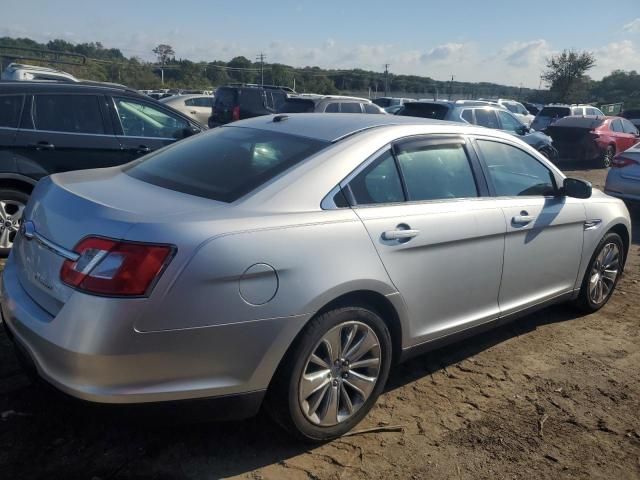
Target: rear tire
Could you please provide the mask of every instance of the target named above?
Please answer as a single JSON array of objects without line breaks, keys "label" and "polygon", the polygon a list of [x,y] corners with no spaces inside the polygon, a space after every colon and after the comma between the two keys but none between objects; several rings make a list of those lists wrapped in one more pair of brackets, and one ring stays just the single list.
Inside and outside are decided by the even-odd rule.
[{"label": "rear tire", "polygon": [[601,164],[598,166],[601,168],[609,168],[613,159],[615,155],[615,147],[609,144],[603,153],[601,160]]},{"label": "rear tire", "polygon": [[607,303],[614,291],[623,270],[625,252],[622,240],[618,234],[610,232],[600,241],[591,258],[583,279],[579,296],[575,302],[576,307],[585,312],[590,313],[596,312]]},{"label": "rear tire", "polygon": [[5,257],[9,254],[16,236],[22,222],[22,217],[24,210],[29,198],[28,194],[20,190],[9,188],[0,188],[0,257]]},{"label": "rear tire", "polygon": [[294,435],[306,441],[325,441],[339,437],[349,431],[363,419],[374,404],[385,386],[391,364],[392,350],[390,333],[385,323],[377,313],[365,306],[348,306],[332,310],[316,317],[306,326],[282,362],[271,384],[266,401],[266,408],[276,422]]}]

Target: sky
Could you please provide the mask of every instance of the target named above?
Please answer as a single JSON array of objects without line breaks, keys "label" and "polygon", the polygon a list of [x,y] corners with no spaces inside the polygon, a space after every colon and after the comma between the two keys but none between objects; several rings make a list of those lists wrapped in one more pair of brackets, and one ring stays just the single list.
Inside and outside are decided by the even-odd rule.
[{"label": "sky", "polygon": [[452,78],[463,81],[488,81],[511,85],[538,88],[546,58],[567,48],[592,51],[598,63],[589,74],[596,80],[616,69],[640,70],[640,0],[617,0],[613,2],[598,0],[396,0],[392,1],[324,0],[220,1],[108,0],[0,0],[0,36],[27,37],[44,42],[58,37],[76,43],[99,41],[106,47],[119,48],[125,55],[153,60],[151,50],[160,43],[171,44],[178,57],[197,61],[228,60],[241,54],[253,60],[261,52],[266,53],[266,62],[279,62],[297,67],[354,68],[382,71],[387,62],[392,73],[421,75],[443,80]]}]

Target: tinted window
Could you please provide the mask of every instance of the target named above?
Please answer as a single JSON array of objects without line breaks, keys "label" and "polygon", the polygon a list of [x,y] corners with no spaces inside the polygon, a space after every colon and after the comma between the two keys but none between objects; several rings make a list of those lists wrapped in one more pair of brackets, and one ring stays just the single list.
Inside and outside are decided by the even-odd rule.
[{"label": "tinted window", "polygon": [[585,108],[586,114],[587,115],[598,115],[598,113],[595,108],[587,107],[589,108]]},{"label": "tinted window", "polygon": [[357,205],[404,202],[404,196],[401,182],[394,159],[390,151],[387,151],[369,165],[361,172],[348,184],[347,189]]},{"label": "tinted window", "polygon": [[397,113],[397,115],[404,116],[412,116],[426,118],[438,119],[443,120],[449,111],[449,106],[435,103],[425,103],[411,102],[405,104],[403,109]]},{"label": "tinted window", "polygon": [[33,116],[36,129],[53,131],[96,134],[105,134],[98,96],[90,95],[36,95],[33,109]]},{"label": "tinted window", "polygon": [[365,113],[370,114],[379,114],[381,113],[379,108],[376,106],[372,104],[363,104],[364,109]]},{"label": "tinted window", "polygon": [[6,96],[0,96],[0,127],[17,128],[19,121],[24,97],[21,95],[8,95]]},{"label": "tinted window", "polygon": [[516,104],[512,103],[505,102],[503,105],[504,106],[510,111],[513,113],[520,113],[519,110],[518,106]]},{"label": "tinted window", "polygon": [[212,97],[195,97],[197,98],[192,98],[188,99],[184,102],[186,106],[209,107],[213,106],[212,105]]},{"label": "tinted window", "polygon": [[622,133],[623,131],[622,125],[620,120],[616,119],[614,120],[612,120],[610,124],[610,129],[615,132],[619,132]]},{"label": "tinted window", "polygon": [[326,107],[325,112],[330,113],[335,113],[340,111],[339,104],[340,103],[329,103]]},{"label": "tinted window", "polygon": [[122,129],[125,136],[149,137],[158,138],[182,138],[184,129],[189,127],[188,121],[173,115],[150,104],[127,98],[115,98],[116,109],[121,122]]},{"label": "tinted window", "polygon": [[340,104],[340,109],[341,113],[362,113],[362,109],[361,108],[360,103],[350,102],[344,102]]},{"label": "tinted window", "polygon": [[502,129],[507,131],[516,132],[523,127],[522,125],[515,117],[504,111],[498,111],[497,113],[499,117],[500,121],[502,125]]},{"label": "tinted window", "polygon": [[226,106],[233,106],[236,102],[236,90],[228,88],[220,88],[216,90],[215,97],[215,103]]},{"label": "tinted window", "polygon": [[462,119],[471,124],[475,123],[474,122],[473,116],[473,112],[471,109],[467,109],[462,111],[461,116]]},{"label": "tinted window", "polygon": [[278,109],[280,113],[301,113],[314,112],[315,108],[315,104],[312,100],[304,99],[289,99]]},{"label": "tinted window", "polygon": [[493,129],[499,129],[500,125],[497,118],[496,111],[491,109],[476,109],[475,114],[476,124],[482,126]]},{"label": "tinted window", "polygon": [[506,144],[478,139],[478,144],[481,150],[483,158],[488,168],[489,175],[498,196],[545,195],[553,195],[555,190],[553,178],[551,171],[533,157],[518,148]]},{"label": "tinted window", "polygon": [[232,202],[325,147],[329,143],[312,139],[273,132],[246,128],[222,127],[173,145],[132,164],[126,171],[131,176],[165,188],[225,202]]},{"label": "tinted window", "polygon": [[265,104],[264,91],[259,89],[248,88],[240,91],[240,95],[239,95],[241,107],[246,108],[253,110],[257,109],[262,110],[265,108]]},{"label": "tinted window", "polygon": [[562,118],[571,114],[571,109],[567,107],[544,107],[539,114],[539,115],[543,117],[556,118]]},{"label": "tinted window", "polygon": [[638,134],[638,130],[637,129],[632,123],[627,120],[622,120],[623,128],[624,132],[627,133],[636,135]]},{"label": "tinted window", "polygon": [[398,161],[404,177],[409,200],[417,201],[456,198],[477,197],[477,189],[471,168],[463,145],[441,145],[412,148],[410,145],[401,149],[398,154]]}]

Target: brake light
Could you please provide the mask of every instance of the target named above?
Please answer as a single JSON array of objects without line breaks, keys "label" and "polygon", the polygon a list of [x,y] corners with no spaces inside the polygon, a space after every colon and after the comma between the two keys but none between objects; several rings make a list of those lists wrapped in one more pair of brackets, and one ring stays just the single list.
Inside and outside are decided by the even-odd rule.
[{"label": "brake light", "polygon": [[235,106],[232,111],[232,121],[236,121],[240,120],[240,108],[239,106]]},{"label": "brake light", "polygon": [[139,296],[148,294],[150,288],[161,273],[170,260],[174,251],[173,246],[126,242],[98,237],[88,237],[79,242],[74,251],[80,255],[76,261],[66,260],[63,264],[60,274],[62,282],[84,292],[112,296]]},{"label": "brake light", "polygon": [[611,165],[612,168],[623,168],[632,165],[636,165],[640,164],[637,160],[634,160],[626,157],[618,156],[612,160]]}]

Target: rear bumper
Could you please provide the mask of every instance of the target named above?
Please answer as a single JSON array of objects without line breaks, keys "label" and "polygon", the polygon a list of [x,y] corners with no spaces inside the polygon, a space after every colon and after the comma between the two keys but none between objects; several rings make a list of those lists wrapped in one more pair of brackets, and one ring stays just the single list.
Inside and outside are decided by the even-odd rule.
[{"label": "rear bumper", "polygon": [[[306,320],[306,316],[290,317],[208,327],[147,333],[137,332],[133,327],[135,317],[125,311],[91,308],[89,303],[106,299],[92,298],[76,300],[72,297],[54,318],[30,298],[19,282],[14,264],[9,259],[0,284],[2,318],[26,364],[48,383],[68,395],[91,402],[124,404],[158,402],[194,399],[226,398],[229,406],[237,405],[243,412],[229,416],[235,418],[255,413],[274,373],[283,355]],[[250,398],[250,401],[233,401],[229,398]]]}]

